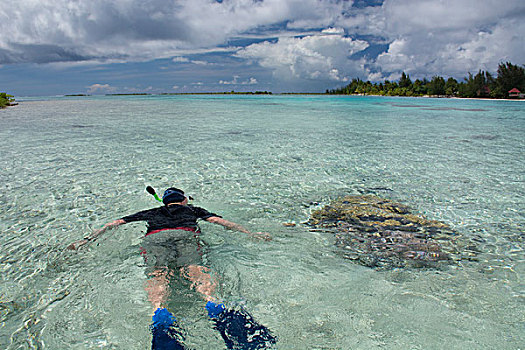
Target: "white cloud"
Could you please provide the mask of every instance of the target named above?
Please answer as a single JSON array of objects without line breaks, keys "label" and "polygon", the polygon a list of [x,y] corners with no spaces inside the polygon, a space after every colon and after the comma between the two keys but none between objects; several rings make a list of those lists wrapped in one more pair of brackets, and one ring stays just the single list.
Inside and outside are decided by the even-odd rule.
[{"label": "white cloud", "polygon": [[372,73],[368,74],[367,79],[373,82],[381,81],[384,80],[384,77],[382,73],[380,72],[374,72],[376,73]]},{"label": "white cloud", "polygon": [[286,26],[291,29],[298,28],[324,28],[337,26],[337,23],[345,18],[344,14],[350,12],[353,2],[354,1],[324,1],[300,1],[291,5],[295,6],[293,13],[295,14],[288,19],[292,20]]},{"label": "white cloud", "polygon": [[226,0],[220,3],[208,0],[180,0],[176,1],[150,0],[146,2],[138,0],[97,0],[83,1],[57,0],[19,0],[3,7],[0,16],[0,63],[33,62],[37,63],[102,59],[146,60],[179,56],[183,50],[215,49],[217,45],[226,43],[231,37],[274,25],[280,23],[304,20],[322,23],[341,11],[344,2],[329,0]]},{"label": "white cloud", "polygon": [[338,30],[330,30],[330,34],[324,34],[308,36],[301,38],[282,38],[274,43],[268,41],[251,45],[239,51],[236,56],[257,61],[261,66],[272,69],[276,78],[284,80],[305,79],[310,79],[336,81],[347,81],[349,75],[355,74],[357,70],[362,69],[360,60],[350,60],[348,56],[368,48],[367,42],[342,36]]},{"label": "white cloud", "polygon": [[379,55],[375,61],[371,61],[373,69],[383,72],[382,77],[397,76],[403,71],[419,76],[446,75],[465,76],[468,71],[487,70],[494,72],[501,61],[511,61],[522,65],[525,54],[525,46],[522,41],[525,36],[525,1],[515,0],[500,1],[496,0],[479,1],[475,0],[452,1],[448,0],[439,1],[429,0],[386,0],[381,7],[368,8],[355,14],[341,22],[348,32],[381,36],[389,45],[387,52]]},{"label": "white cloud", "polygon": [[213,65],[213,63],[201,60],[191,60],[185,57],[178,56],[176,57],[175,57],[171,60],[175,63],[190,63],[198,65]]},{"label": "white cloud", "polygon": [[211,65],[211,63],[207,62],[208,61],[196,60],[192,60],[191,63],[198,65]]},{"label": "white cloud", "polygon": [[340,28],[335,28],[331,27],[333,28],[328,28],[321,31],[321,33],[326,34],[335,34],[344,35],[344,29]]},{"label": "white cloud", "polygon": [[101,84],[95,83],[97,84],[93,84],[90,86],[88,86],[88,93],[90,93],[90,94],[99,92],[102,93],[108,93],[114,91],[116,89],[108,84]]},{"label": "white cloud", "polygon": [[184,57],[183,57],[177,56],[179,57],[174,57],[172,60],[173,62],[178,63],[186,63],[190,61],[188,58]]},{"label": "white cloud", "polygon": [[221,80],[220,79],[219,84],[226,85],[232,85],[237,84],[237,78],[238,80],[239,76],[234,76],[232,81],[225,81]]},{"label": "white cloud", "polygon": [[237,75],[236,74],[233,78],[233,80],[229,81],[220,80],[219,83],[219,84],[226,85],[254,85],[258,83],[257,81],[258,80],[253,77],[251,77],[247,80],[241,82],[237,80],[241,77]]},{"label": "white cloud", "polygon": [[177,48],[176,51],[176,55],[196,55],[200,54],[219,53],[224,53],[235,52],[240,48],[238,47],[233,46],[230,46],[226,47],[217,47],[197,48],[199,47],[191,48]]},{"label": "white cloud", "polygon": [[[255,62],[274,73],[274,78],[303,86],[306,80],[326,83],[343,82],[352,77],[372,78],[398,76],[402,70],[414,77],[441,75],[463,76],[469,71],[475,72],[479,69],[495,71],[499,62],[508,61],[522,65],[525,55],[525,0],[385,0],[381,6],[359,8],[352,6],[355,1],[333,0],[225,0],[221,2],[210,0],[98,0],[82,1],[60,0],[17,0],[2,8],[0,15],[0,64],[27,62],[52,64],[51,68],[63,68],[63,64],[94,64],[115,62],[148,61],[161,58],[172,59],[174,63],[194,64],[200,67],[183,67],[189,71],[203,72],[200,66],[207,65],[207,73],[223,63],[212,63],[194,55],[212,52],[229,59],[228,55]],[[376,44],[386,44],[389,48],[377,57]],[[235,47],[251,39],[264,41],[244,47]],[[351,56],[368,48],[366,54]],[[196,75],[195,80],[204,81],[205,77]],[[235,72],[243,77],[253,73]]]}]

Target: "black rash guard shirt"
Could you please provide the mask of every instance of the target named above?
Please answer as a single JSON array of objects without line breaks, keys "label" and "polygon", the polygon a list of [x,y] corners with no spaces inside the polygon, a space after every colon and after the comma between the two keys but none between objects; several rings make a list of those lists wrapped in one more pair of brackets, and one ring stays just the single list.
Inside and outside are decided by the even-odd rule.
[{"label": "black rash guard shirt", "polygon": [[158,230],[183,227],[198,230],[197,219],[206,219],[212,217],[221,217],[202,208],[189,205],[184,205],[172,204],[174,205],[159,207],[142,211],[120,218],[126,222],[126,223],[138,221],[147,221],[147,233]]}]

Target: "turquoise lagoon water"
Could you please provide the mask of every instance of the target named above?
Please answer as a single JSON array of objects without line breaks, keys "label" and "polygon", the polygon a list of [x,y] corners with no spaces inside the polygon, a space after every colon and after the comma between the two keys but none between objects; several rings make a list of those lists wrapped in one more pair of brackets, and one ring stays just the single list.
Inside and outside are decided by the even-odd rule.
[{"label": "turquoise lagoon water", "polygon": [[[279,337],[277,349],[524,349],[525,340],[524,174],[525,134],[525,104],[517,101],[490,101],[361,97],[305,96],[151,96],[24,99],[17,107],[0,111],[0,183],[0,271],[0,349],[149,349],[152,339],[148,328],[153,310],[144,288],[147,278],[139,251],[144,224],[132,223],[109,233],[83,252],[64,251],[67,245],[109,221],[157,204],[143,189],[149,184],[161,191],[169,186],[181,187],[195,197],[194,203],[254,230],[270,232],[274,238],[272,242],[260,242],[210,224],[202,224],[206,264],[212,268],[220,283],[217,296],[231,304],[241,305]],[[477,259],[439,268],[378,271],[345,261],[329,233],[312,232],[301,223],[307,220],[314,203],[326,203],[341,195],[371,193],[401,202],[428,217],[448,223],[461,234],[476,238],[480,252]],[[195,349],[222,349],[223,343],[205,315],[204,302],[182,277],[174,276],[168,307],[179,319],[185,331],[188,346]],[[299,224],[293,228],[282,225],[291,220]]]}]

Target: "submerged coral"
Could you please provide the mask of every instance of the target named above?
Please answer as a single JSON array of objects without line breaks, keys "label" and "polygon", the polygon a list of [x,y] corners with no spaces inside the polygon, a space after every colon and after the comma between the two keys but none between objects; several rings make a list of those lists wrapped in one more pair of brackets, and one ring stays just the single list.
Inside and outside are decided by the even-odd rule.
[{"label": "submerged coral", "polygon": [[439,221],[430,220],[421,215],[412,213],[408,207],[402,204],[371,195],[349,196],[334,201],[320,209],[313,212],[308,222],[313,230],[329,231],[335,234],[337,246],[341,247],[345,258],[353,260],[360,264],[371,267],[381,269],[410,266],[433,266],[444,263],[449,263],[466,258],[470,259],[476,255],[476,248],[447,225]]}]

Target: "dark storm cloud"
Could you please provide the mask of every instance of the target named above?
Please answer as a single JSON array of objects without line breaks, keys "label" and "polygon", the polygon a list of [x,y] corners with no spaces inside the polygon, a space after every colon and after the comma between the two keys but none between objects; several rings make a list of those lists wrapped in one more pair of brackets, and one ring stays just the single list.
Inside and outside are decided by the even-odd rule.
[{"label": "dark storm cloud", "polygon": [[[82,61],[89,60],[90,58],[56,45],[42,44],[13,44],[9,46],[13,49],[6,54],[6,59],[11,63],[31,62],[38,63],[60,62],[75,61]],[[0,50],[0,58],[2,54]]]}]

